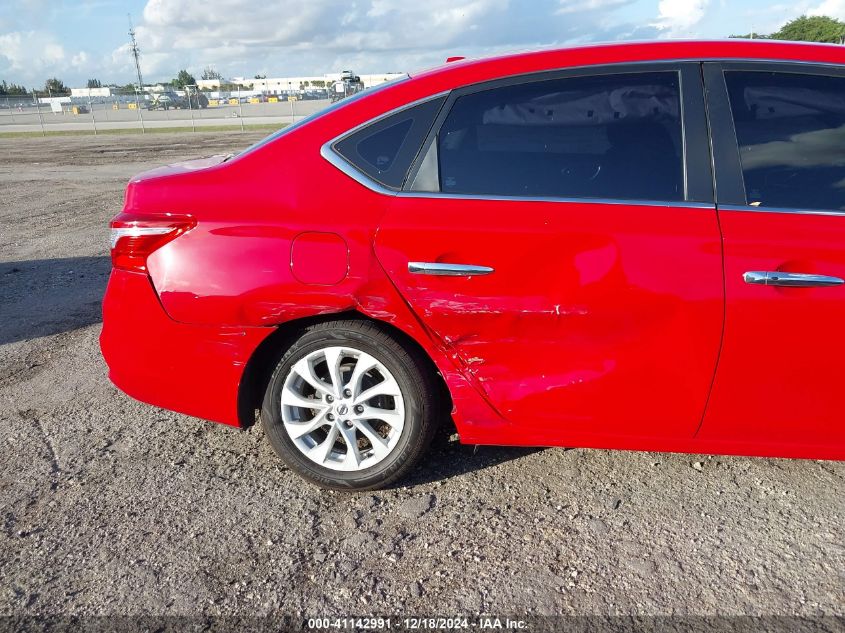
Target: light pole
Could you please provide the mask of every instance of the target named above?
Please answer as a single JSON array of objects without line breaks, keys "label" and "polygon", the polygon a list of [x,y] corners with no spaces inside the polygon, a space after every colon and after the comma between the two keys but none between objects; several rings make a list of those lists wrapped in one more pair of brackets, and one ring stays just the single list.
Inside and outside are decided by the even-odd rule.
[{"label": "light pole", "polygon": [[135,89],[135,97],[136,109],[138,110],[140,123],[141,124],[142,134],[145,134],[145,127],[140,103],[139,102],[139,97],[140,87]]},{"label": "light pole", "polygon": [[[194,84],[192,85],[185,85],[188,100],[191,122],[192,132],[196,132],[193,113],[192,103],[191,88],[199,88]],[[198,104],[199,106],[199,100],[197,100]]]},{"label": "light pole", "polygon": [[92,118],[92,122],[94,133],[96,136],[98,133],[96,125],[96,120],[94,112],[94,109],[91,98],[91,90],[89,87],[88,92],[88,103]]},{"label": "light pole", "polygon": [[44,125],[43,117],[41,112],[40,105],[38,101],[37,92],[33,88],[33,93],[34,103],[38,113],[42,134],[42,136],[46,136]]},{"label": "light pole", "polygon": [[239,117],[241,125],[241,131],[244,132],[244,125],[242,105],[242,101],[240,93],[240,89],[241,87],[239,83],[238,85],[237,91],[238,97]]}]

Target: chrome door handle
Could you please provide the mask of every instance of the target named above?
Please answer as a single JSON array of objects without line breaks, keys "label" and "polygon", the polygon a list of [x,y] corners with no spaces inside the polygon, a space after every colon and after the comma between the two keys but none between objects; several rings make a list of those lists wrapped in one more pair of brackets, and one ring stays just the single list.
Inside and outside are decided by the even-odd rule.
[{"label": "chrome door handle", "polygon": [[426,262],[408,262],[408,269],[409,273],[438,276],[467,276],[488,275],[495,271],[493,268],[485,266],[461,264]]},{"label": "chrome door handle", "polygon": [[743,278],[747,284],[789,287],[822,287],[842,285],[845,281],[841,278],[832,276],[814,274],[798,273],[791,273],[776,271],[751,271],[744,273]]}]

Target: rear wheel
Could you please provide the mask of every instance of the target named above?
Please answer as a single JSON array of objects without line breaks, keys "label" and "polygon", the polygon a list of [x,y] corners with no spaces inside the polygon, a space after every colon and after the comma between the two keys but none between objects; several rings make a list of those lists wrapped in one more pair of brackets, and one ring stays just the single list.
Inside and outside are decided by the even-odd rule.
[{"label": "rear wheel", "polygon": [[385,486],[406,474],[417,462],[433,437],[441,408],[438,389],[431,371],[417,351],[404,345],[373,323],[351,320],[323,323],[307,328],[281,359],[267,387],[261,414],[262,422],[272,446],[290,468],[320,486],[335,489],[372,489]]}]

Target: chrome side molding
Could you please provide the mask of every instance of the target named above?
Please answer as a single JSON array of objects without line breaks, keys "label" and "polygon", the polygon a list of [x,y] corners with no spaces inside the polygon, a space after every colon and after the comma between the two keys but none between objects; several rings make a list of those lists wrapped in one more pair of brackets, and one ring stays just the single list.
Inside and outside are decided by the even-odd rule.
[{"label": "chrome side molding", "polygon": [[744,281],[748,284],[789,287],[822,287],[842,285],[845,281],[841,278],[832,276],[802,273],[791,273],[776,271],[750,271],[743,274]]},{"label": "chrome side molding", "polygon": [[408,262],[408,270],[410,273],[417,274],[439,276],[470,276],[487,275],[494,272],[493,268],[485,266],[447,263],[425,262]]}]

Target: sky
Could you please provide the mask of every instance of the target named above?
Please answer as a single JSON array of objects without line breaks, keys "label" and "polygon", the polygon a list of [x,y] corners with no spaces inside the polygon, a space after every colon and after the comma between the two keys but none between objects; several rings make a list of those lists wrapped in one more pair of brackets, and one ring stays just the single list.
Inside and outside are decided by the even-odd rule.
[{"label": "sky", "polygon": [[48,77],[57,77],[70,86],[84,86],[88,78],[122,85],[136,80],[128,43],[129,13],[135,26],[145,83],[169,80],[183,67],[198,77],[209,65],[228,77],[320,75],[349,68],[358,73],[410,72],[442,63],[447,56],[461,55],[470,57],[596,41],[668,38],[720,38],[737,33],[769,33],[801,14],[824,14],[845,20],[845,0],[639,0],[0,0],[0,81],[40,87]]}]

